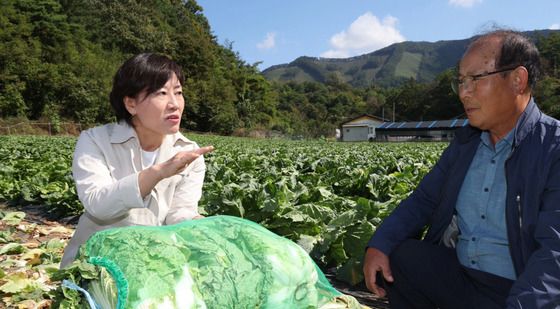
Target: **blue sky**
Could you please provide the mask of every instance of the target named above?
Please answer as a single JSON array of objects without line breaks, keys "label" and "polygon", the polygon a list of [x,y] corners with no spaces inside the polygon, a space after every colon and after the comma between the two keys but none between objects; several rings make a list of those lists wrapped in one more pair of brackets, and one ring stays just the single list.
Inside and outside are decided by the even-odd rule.
[{"label": "blue sky", "polygon": [[232,42],[234,51],[238,52],[243,60],[250,64],[261,62],[259,69],[263,70],[273,65],[291,62],[300,56],[339,58],[345,58],[372,52],[396,42],[407,41],[430,41],[464,39],[488,29],[494,24],[522,31],[540,29],[560,29],[560,0],[390,0],[198,0],[215,36],[220,44]]}]

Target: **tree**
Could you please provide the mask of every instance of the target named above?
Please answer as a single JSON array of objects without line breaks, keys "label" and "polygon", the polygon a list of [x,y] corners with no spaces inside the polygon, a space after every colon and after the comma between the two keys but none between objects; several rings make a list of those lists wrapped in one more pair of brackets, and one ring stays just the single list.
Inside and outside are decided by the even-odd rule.
[{"label": "tree", "polygon": [[424,107],[422,98],[426,97],[426,85],[418,83],[413,79],[411,77],[407,82],[400,87],[395,89],[394,91],[390,91],[385,104],[389,106],[392,111],[392,106],[396,106],[394,112],[396,117],[395,121],[411,121],[423,119],[426,111]]},{"label": "tree", "polygon": [[542,37],[538,40],[537,45],[541,55],[543,64],[542,66],[545,74],[550,75],[554,77],[560,77],[560,33],[552,33],[546,37]]},{"label": "tree", "polygon": [[457,94],[452,91],[451,84],[452,79],[456,76],[456,70],[451,69],[445,71],[438,76],[435,81],[431,83],[428,89],[424,100],[423,101],[423,105],[426,109],[425,114],[425,120],[440,120],[457,118],[464,114],[464,110]]},{"label": "tree", "polygon": [[535,100],[539,105],[542,110],[547,114],[555,118],[560,119],[560,79],[550,76],[546,76],[539,82],[536,88],[534,95]]}]

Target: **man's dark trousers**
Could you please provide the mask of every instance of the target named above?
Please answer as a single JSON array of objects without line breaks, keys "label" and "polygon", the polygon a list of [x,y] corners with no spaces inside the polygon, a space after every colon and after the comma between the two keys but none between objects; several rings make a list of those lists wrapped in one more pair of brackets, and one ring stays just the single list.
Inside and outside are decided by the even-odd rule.
[{"label": "man's dark trousers", "polygon": [[440,245],[435,245],[414,239],[409,239],[396,248],[390,256],[390,262],[394,283],[385,283],[383,287],[387,290],[391,309],[422,308],[458,309],[463,308],[468,309],[505,308],[505,302],[513,281],[499,276],[465,267],[460,264],[457,258],[455,249],[450,248]]}]

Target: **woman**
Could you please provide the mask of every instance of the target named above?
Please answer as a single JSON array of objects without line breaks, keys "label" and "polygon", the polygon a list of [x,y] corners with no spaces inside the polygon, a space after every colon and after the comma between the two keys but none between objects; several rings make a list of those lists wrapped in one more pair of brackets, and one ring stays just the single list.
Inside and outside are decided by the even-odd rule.
[{"label": "woman", "polygon": [[139,54],[126,61],[117,72],[114,78],[110,101],[119,122],[96,127],[81,133],[76,145],[72,168],[79,198],[85,209],[74,234],[67,247],[61,262],[61,267],[65,267],[74,260],[80,246],[95,232],[109,228],[136,225],[166,225],[203,217],[198,214],[197,205],[201,196],[205,170],[203,155],[213,150],[212,146],[199,148],[197,144],[183,136],[179,131],[184,104],[182,89],[184,78],[180,67],[167,57],[154,54]]}]

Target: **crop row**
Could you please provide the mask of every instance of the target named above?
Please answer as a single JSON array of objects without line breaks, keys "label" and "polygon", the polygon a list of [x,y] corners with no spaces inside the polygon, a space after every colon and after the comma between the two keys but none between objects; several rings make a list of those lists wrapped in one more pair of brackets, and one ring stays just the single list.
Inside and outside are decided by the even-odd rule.
[{"label": "crop row", "polygon": [[[339,143],[324,141],[297,141],[248,139],[199,135],[188,136],[202,145],[215,145],[216,151],[206,156],[207,172],[199,211],[207,215],[227,214],[246,218],[296,242],[308,251],[317,263],[324,268],[336,267],[340,279],[353,283],[361,280],[360,264],[365,244],[383,218],[389,214],[399,202],[409,194],[433,165],[447,144],[441,143]],[[80,213],[83,209],[77,198],[70,171],[72,153],[76,140],[72,137],[0,137],[0,199],[14,205],[39,204],[61,217]]]}]

